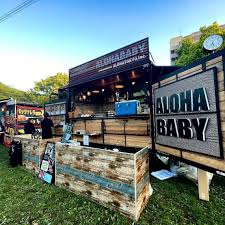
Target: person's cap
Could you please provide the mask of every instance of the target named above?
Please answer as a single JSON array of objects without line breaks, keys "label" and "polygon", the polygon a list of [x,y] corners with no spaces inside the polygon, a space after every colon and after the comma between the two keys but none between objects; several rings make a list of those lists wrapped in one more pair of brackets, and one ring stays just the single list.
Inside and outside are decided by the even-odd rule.
[{"label": "person's cap", "polygon": [[48,117],[49,115],[48,111],[47,113],[46,111],[44,114],[44,117]]}]

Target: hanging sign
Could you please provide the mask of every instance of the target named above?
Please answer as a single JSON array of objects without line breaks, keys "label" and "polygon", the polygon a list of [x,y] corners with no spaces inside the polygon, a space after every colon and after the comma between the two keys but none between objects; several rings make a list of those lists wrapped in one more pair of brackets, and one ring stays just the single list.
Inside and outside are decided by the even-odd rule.
[{"label": "hanging sign", "polygon": [[216,157],[223,157],[222,145],[220,132],[221,132],[218,121],[219,121],[219,111],[217,85],[216,76],[217,78],[216,69],[214,68],[204,72],[200,73],[175,82],[161,87],[154,90],[155,118],[155,124],[156,130],[155,138],[156,144],[159,144],[208,155]]}]

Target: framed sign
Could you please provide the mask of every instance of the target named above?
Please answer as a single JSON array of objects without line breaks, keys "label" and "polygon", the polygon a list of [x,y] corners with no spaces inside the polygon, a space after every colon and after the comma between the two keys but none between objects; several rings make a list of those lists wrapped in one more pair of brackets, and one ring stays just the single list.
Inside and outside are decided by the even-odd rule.
[{"label": "framed sign", "polygon": [[162,145],[180,149],[198,153],[219,158],[223,158],[223,154],[221,132],[218,96],[217,75],[216,67],[203,72],[199,73],[158,88],[154,90],[154,111],[155,133],[155,143]]}]

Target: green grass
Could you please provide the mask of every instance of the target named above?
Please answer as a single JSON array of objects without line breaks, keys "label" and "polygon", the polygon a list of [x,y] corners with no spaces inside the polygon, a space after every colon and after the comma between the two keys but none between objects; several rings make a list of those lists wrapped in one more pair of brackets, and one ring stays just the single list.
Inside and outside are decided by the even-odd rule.
[{"label": "green grass", "polygon": [[[123,225],[133,224],[134,222],[118,213],[101,206],[93,202],[58,187],[48,185],[40,181],[36,176],[20,167],[12,168],[8,165],[8,151],[4,147],[0,146],[0,224],[8,224],[12,225],[19,224],[34,224],[59,225],[70,224],[77,225],[81,224],[94,225],[114,224]],[[144,210],[139,220],[136,224],[153,224],[158,225],[163,224],[167,225],[172,224],[194,224],[205,225],[207,224],[214,225],[218,224],[225,225],[225,178],[214,177],[210,186],[210,202],[205,202],[198,199],[198,195],[197,186],[193,183],[181,178],[171,179],[167,181],[159,181],[151,177],[151,181],[154,192],[148,204]]]}]

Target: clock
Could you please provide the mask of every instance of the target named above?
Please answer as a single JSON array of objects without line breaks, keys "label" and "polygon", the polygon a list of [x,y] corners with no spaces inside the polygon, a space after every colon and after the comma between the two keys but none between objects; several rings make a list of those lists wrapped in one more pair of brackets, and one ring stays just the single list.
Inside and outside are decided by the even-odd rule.
[{"label": "clock", "polygon": [[223,41],[223,40],[222,36],[218,35],[214,35],[216,34],[212,35],[211,35],[204,40],[203,46],[206,50],[211,51],[212,51],[218,48],[222,45]]}]

